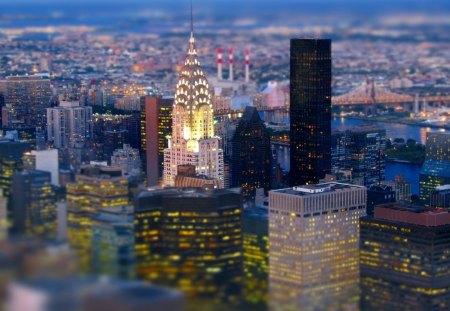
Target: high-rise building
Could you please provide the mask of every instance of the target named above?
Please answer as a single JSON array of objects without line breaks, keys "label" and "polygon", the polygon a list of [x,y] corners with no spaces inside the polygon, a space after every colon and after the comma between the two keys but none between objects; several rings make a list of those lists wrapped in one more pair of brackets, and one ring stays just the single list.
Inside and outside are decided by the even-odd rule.
[{"label": "high-rise building", "polygon": [[15,172],[12,177],[12,194],[11,198],[12,212],[12,224],[11,233],[18,236],[37,237],[49,239],[56,238],[56,233],[57,225],[56,220],[57,216],[56,203],[56,197],[51,185],[51,174],[47,172],[35,170],[31,171]]},{"label": "high-rise building", "polygon": [[128,134],[127,130],[123,129],[120,129],[116,130],[108,130],[104,132],[104,137],[103,152],[103,156],[100,160],[106,160],[106,161],[110,160],[112,155],[114,151],[122,147],[126,144],[128,145]]},{"label": "high-rise building", "polygon": [[450,306],[450,260],[448,255],[450,247],[450,211],[420,208],[403,202],[380,205],[376,207],[374,217],[365,217],[360,220],[360,232],[361,310],[448,310]]},{"label": "high-rise building", "polygon": [[46,120],[46,113],[45,109],[51,106],[52,91],[49,77],[34,75],[30,76],[8,76],[4,82],[5,86],[5,105],[9,116],[9,120],[3,120],[3,126],[13,127],[17,123],[36,128],[36,127],[45,128]]},{"label": "high-rise building", "polygon": [[138,277],[156,284],[160,284],[179,289],[191,297],[217,298],[221,300],[236,301],[241,291],[242,279],[242,201],[240,192],[235,190],[191,188],[186,190],[180,189],[166,189],[140,192],[135,198],[135,241],[137,272]]},{"label": "high-rise building", "polygon": [[356,130],[332,133],[332,171],[336,173],[347,170],[351,172],[351,179],[353,183],[368,186],[375,184],[380,184],[385,178],[385,165],[386,131],[373,128],[362,128]]},{"label": "high-rise building", "polygon": [[87,140],[93,137],[92,112],[92,107],[80,106],[78,102],[73,102],[61,101],[59,107],[47,108],[47,128],[48,140],[52,142],[55,148],[84,148]]},{"label": "high-rise building", "polygon": [[140,180],[141,174],[141,162],[139,152],[139,150],[131,148],[129,144],[124,144],[122,149],[116,149],[111,157],[111,167],[120,167],[122,170],[124,176],[132,180]]},{"label": "high-rise building", "polygon": [[448,183],[447,185],[443,185],[436,188],[431,194],[430,203],[430,207],[433,208],[437,208],[450,210],[450,186]]},{"label": "high-rise building", "polygon": [[367,188],[367,215],[373,216],[375,206],[386,203],[396,202],[396,193],[392,186],[384,185],[378,185],[374,184]]},{"label": "high-rise building", "polygon": [[3,196],[3,190],[4,189],[0,188],[0,241],[5,241],[8,236],[8,222],[7,203],[7,198]]},{"label": "high-rise building", "polygon": [[428,132],[426,142],[426,158],[421,170],[419,178],[419,194],[421,202],[426,206],[430,206],[430,197],[435,188],[442,185],[450,184],[450,132]]},{"label": "high-rise building", "polygon": [[357,307],[359,295],[358,285],[359,273],[359,218],[366,214],[366,187],[332,182],[323,184],[309,185],[271,191],[269,193],[269,303],[273,310],[340,310]]},{"label": "high-rise building", "polygon": [[249,305],[249,309],[264,310],[267,308],[268,296],[268,284],[269,262],[268,212],[267,208],[253,207],[255,208],[248,208],[244,210],[243,225],[244,270],[244,283],[243,296],[245,303]]},{"label": "high-rise building", "polygon": [[331,40],[325,39],[291,39],[290,56],[290,182],[291,186],[310,184],[315,184],[331,170]]},{"label": "high-rise building", "polygon": [[195,166],[198,174],[218,179],[221,181],[221,185],[223,188],[224,172],[224,165],[223,152],[220,148],[220,141],[214,134],[214,124],[212,98],[209,85],[206,76],[201,67],[197,55],[193,30],[191,29],[188,54],[179,75],[172,114],[172,135],[169,139],[168,146],[164,151],[164,164],[163,183],[166,185],[173,185],[174,179],[177,174],[178,165],[190,164]]},{"label": "high-rise building", "polygon": [[242,187],[244,197],[254,198],[256,189],[263,188],[267,192],[271,186],[271,173],[272,169],[271,162],[272,158],[270,140],[270,135],[263,122],[260,118],[256,108],[250,107],[246,107],[243,115],[236,129],[232,142],[232,165],[231,169],[232,179],[232,186],[237,187]]},{"label": "high-rise building", "polygon": [[[0,186],[3,190],[3,193],[6,198],[10,199],[11,195],[11,191],[12,177],[13,173],[17,170],[21,170],[23,166],[22,158],[24,153],[30,151],[30,143],[21,142],[11,136],[8,133],[4,138],[0,139]],[[9,207],[11,203],[10,200],[8,200]]]},{"label": "high-rise building", "polygon": [[115,278],[124,279],[133,279],[135,276],[134,243],[133,206],[117,206],[103,209],[93,216],[92,221],[92,273],[100,275],[107,275]]},{"label": "high-rise building", "polygon": [[164,164],[164,151],[168,146],[168,142],[167,137],[172,133],[172,112],[174,99],[171,97],[149,96],[141,97],[141,148],[145,153],[146,162],[147,184],[150,186],[154,186],[158,184],[163,172]]},{"label": "high-rise building", "polygon": [[128,182],[126,178],[122,177],[122,172],[120,168],[105,167],[91,165],[82,167],[77,175],[74,183],[69,183],[66,185],[67,191],[67,203],[68,225],[67,234],[69,243],[80,257],[80,263],[83,271],[89,271],[91,263],[92,223],[92,218],[98,211],[119,206],[126,206],[128,203]]}]

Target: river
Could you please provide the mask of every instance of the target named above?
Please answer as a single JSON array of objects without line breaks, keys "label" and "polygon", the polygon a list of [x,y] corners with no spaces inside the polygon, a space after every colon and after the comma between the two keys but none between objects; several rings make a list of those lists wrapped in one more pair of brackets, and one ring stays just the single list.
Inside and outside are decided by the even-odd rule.
[{"label": "river", "polygon": [[[387,138],[393,139],[396,138],[413,139],[425,145],[426,137],[426,133],[431,130],[430,128],[396,123],[373,122],[357,119],[337,118],[332,120],[332,129],[341,131],[363,126],[370,125],[386,130]],[[410,164],[406,163],[394,163],[388,162],[386,165],[386,180],[393,180],[398,175],[402,175],[411,185],[412,194],[419,194],[419,176],[421,165]],[[277,146],[276,150],[278,161],[282,169],[286,171],[290,170],[289,147],[285,146]]]}]

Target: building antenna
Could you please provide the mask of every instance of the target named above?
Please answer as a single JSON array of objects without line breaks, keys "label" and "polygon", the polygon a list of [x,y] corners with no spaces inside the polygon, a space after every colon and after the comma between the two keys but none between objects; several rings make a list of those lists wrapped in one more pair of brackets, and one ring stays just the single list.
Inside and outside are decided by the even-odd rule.
[{"label": "building antenna", "polygon": [[190,0],[190,20],[191,34],[193,34],[193,9],[192,0]]}]

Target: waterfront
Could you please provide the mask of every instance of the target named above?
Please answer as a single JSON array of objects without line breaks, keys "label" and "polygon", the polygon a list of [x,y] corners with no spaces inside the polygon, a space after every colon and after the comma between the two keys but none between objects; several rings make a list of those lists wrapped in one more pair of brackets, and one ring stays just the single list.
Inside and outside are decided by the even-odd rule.
[{"label": "waterfront", "polygon": [[[432,130],[431,128],[404,124],[376,122],[362,120],[358,119],[337,118],[332,120],[332,129],[341,131],[350,130],[354,128],[370,125],[376,127],[386,130],[386,134],[389,139],[401,138],[408,139],[413,139],[422,144],[425,144],[427,132]],[[421,165],[405,163],[399,163],[387,162],[386,167],[386,180],[393,180],[398,175],[402,175],[412,186],[412,194],[418,194],[419,190],[419,176]],[[282,169],[286,171],[290,170],[289,150],[289,146],[277,146],[276,150],[278,161]]]}]

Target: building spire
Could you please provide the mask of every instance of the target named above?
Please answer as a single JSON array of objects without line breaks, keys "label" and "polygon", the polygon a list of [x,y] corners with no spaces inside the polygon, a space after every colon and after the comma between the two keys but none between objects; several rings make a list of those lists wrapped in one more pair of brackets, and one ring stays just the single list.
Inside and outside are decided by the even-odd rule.
[{"label": "building spire", "polygon": [[191,37],[193,37],[193,9],[192,0],[190,2],[190,23]]}]

